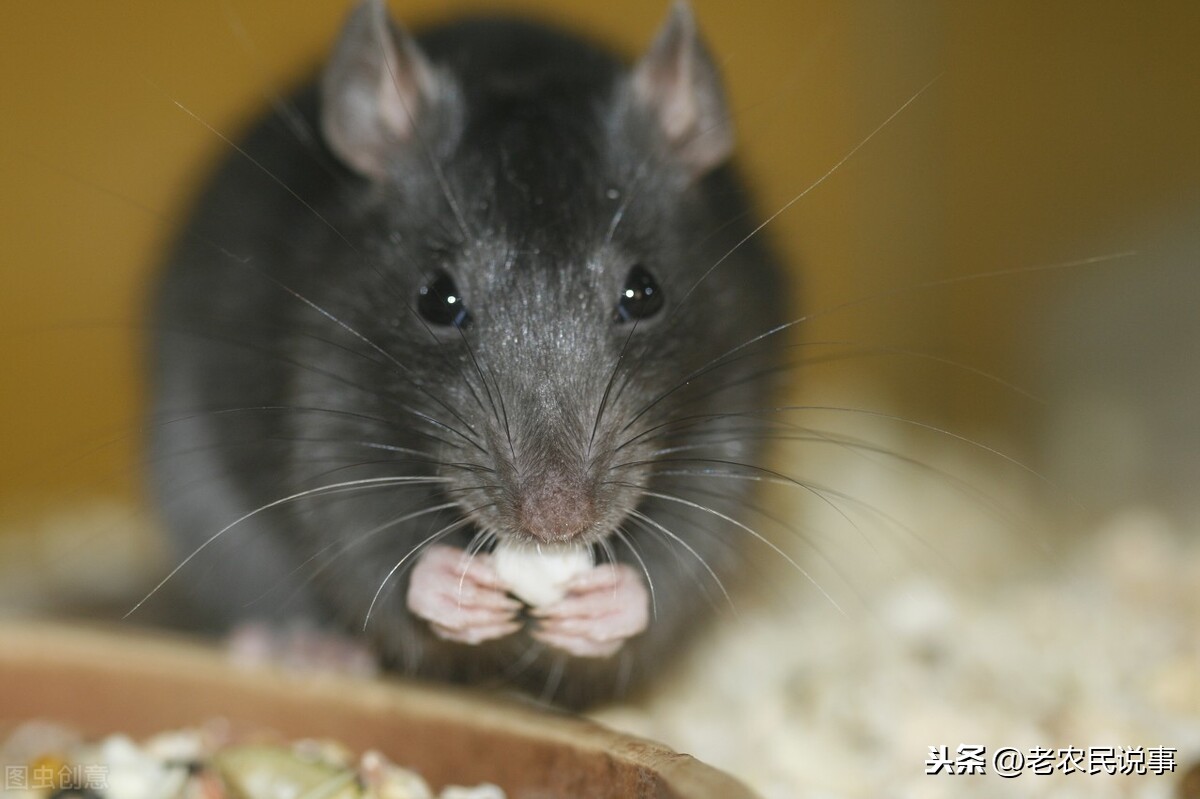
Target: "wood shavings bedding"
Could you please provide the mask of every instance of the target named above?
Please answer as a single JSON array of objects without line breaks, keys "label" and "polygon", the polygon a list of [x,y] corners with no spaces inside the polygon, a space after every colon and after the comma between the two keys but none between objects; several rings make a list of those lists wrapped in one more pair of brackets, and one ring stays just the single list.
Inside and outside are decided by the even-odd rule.
[{"label": "wood shavings bedding", "polygon": [[[597,719],[615,728],[657,739],[739,776],[768,799],[807,797],[1052,797],[1165,799],[1183,795],[1183,774],[1200,761],[1200,541],[1151,512],[1134,510],[1119,516],[1065,552],[1048,569],[1028,565],[978,591],[958,590],[932,578],[910,577],[864,596],[865,612],[832,613],[827,606],[758,608],[722,625],[689,660],[682,675],[645,702],[597,712]],[[931,747],[947,747],[952,757],[959,745],[982,745],[991,753],[1008,746],[1026,753],[1035,748],[1160,748],[1159,758],[1173,760],[1174,771],[1127,776],[1056,771],[1047,777],[1027,768],[1016,777],[1001,777],[989,766],[984,774],[925,774]]]}]

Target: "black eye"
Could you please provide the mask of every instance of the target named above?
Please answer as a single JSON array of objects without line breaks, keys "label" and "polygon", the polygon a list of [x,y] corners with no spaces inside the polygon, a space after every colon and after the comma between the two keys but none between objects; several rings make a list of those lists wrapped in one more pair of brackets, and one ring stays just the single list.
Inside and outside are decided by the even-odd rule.
[{"label": "black eye", "polygon": [[423,318],[434,325],[464,327],[469,323],[470,318],[462,298],[457,289],[452,278],[444,272],[438,272],[431,280],[419,289],[417,308]]},{"label": "black eye", "polygon": [[662,308],[664,301],[663,292],[650,272],[640,265],[635,265],[629,271],[614,314],[615,321],[624,322],[651,317]]}]

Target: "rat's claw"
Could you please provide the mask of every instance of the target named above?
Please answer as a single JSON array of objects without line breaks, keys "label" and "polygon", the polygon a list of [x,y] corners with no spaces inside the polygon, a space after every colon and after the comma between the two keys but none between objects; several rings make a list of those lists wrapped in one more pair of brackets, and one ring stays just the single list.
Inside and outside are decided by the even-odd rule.
[{"label": "rat's claw", "polygon": [[512,634],[520,630],[522,626],[520,622],[512,621],[493,625],[474,626],[462,628],[451,628],[435,623],[431,623],[431,628],[438,637],[450,641],[471,645],[475,645]]},{"label": "rat's claw", "polygon": [[422,554],[413,570],[407,595],[407,607],[417,616],[427,621],[439,637],[466,644],[475,644],[512,634],[522,626],[515,618],[522,604],[505,595],[488,560],[490,556],[481,554],[469,557],[460,549],[435,545]]},{"label": "rat's claw", "polygon": [[639,574],[629,566],[621,564],[597,567],[571,581],[568,595],[561,601],[536,611],[541,623],[532,636],[542,642],[581,657],[605,657],[616,653],[627,639],[644,631],[649,624],[649,593]]},{"label": "rat's claw", "polygon": [[557,648],[577,657],[602,658],[611,656],[621,649],[624,643],[624,639],[606,642],[593,641],[578,636],[564,635],[554,635],[544,631],[539,631],[533,635],[538,640],[545,644]]}]

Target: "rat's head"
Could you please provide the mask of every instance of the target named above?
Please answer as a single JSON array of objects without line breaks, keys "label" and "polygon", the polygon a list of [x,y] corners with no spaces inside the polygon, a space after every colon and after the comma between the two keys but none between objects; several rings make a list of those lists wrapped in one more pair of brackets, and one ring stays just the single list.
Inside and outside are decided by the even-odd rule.
[{"label": "rat's head", "polygon": [[660,451],[679,444],[680,420],[728,410],[729,397],[747,392],[727,368],[720,383],[704,379],[704,366],[774,323],[778,307],[761,253],[739,252],[714,270],[747,230],[736,186],[722,167],[731,153],[732,134],[719,79],[685,3],[676,4],[655,42],[631,70],[582,43],[513,22],[477,22],[435,32],[418,43],[390,22],[380,2],[366,2],[352,15],[322,80],[322,129],[331,151],[355,174],[341,200],[356,208],[367,246],[345,256],[373,261],[373,269],[348,269],[344,290],[373,298],[371,337],[396,361],[386,381],[418,438],[413,447],[429,454],[452,497],[481,531],[546,541],[602,540],[640,503]]}]

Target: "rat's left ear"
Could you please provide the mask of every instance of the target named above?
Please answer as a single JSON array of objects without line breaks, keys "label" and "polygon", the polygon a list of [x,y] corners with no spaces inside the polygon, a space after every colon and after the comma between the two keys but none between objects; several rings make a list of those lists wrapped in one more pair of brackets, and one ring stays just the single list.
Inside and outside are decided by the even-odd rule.
[{"label": "rat's left ear", "polygon": [[428,61],[418,45],[406,31],[392,23],[383,0],[363,0],[349,17],[321,79],[321,128],[330,148],[347,165],[368,178],[381,181],[387,177],[390,162],[401,148],[415,139],[418,126],[435,116],[445,114],[454,93],[449,83]]},{"label": "rat's left ear", "polygon": [[675,0],[668,18],[648,51],[634,68],[632,80],[633,97],[657,123],[676,155],[698,176],[710,170],[729,158],[733,150],[734,136],[719,73],[698,32],[694,15],[687,0]]}]

